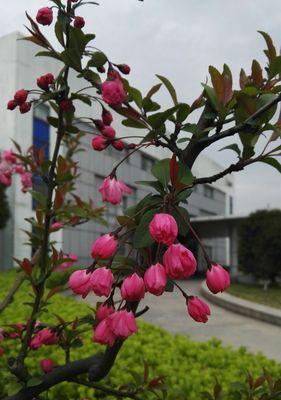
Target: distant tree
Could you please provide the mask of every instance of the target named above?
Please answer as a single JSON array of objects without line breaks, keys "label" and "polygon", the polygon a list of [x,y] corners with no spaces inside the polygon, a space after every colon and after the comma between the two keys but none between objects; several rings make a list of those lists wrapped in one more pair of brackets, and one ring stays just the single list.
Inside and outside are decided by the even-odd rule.
[{"label": "distant tree", "polygon": [[10,216],[10,214],[8,202],[5,190],[7,189],[2,185],[0,183],[0,229],[2,229],[5,227],[8,220]]},{"label": "distant tree", "polygon": [[280,275],[281,269],[281,210],[260,210],[250,215],[241,225],[239,231],[239,262],[242,270],[247,273],[251,273],[258,279],[270,280],[272,284],[275,283],[277,276]]}]

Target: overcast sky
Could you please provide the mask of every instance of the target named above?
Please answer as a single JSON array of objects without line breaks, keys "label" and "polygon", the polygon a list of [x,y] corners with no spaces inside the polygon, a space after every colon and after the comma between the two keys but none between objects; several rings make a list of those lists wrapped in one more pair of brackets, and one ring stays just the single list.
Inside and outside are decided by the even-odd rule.
[{"label": "overcast sky", "polygon": [[[210,64],[220,69],[225,61],[232,70],[236,82],[241,67],[250,72],[251,59],[255,58],[264,64],[266,59],[263,55],[264,43],[257,30],[264,30],[272,36],[278,49],[281,44],[281,2],[264,0],[172,0],[146,0],[142,2],[135,0],[100,0],[100,7],[86,6],[78,11],[87,21],[86,29],[97,34],[96,46],[102,49],[116,62],[127,62],[132,68],[131,83],[144,92],[157,82],[155,74],[165,75],[172,81],[177,90],[180,101],[191,102],[201,93],[201,83],[206,80],[208,68]],[[244,172],[235,175],[236,194],[235,199],[235,213],[243,213],[266,207],[281,207],[281,177],[279,173],[261,162],[260,165],[251,166]],[[14,0],[0,3],[0,36],[16,30],[24,32],[23,24],[25,23],[24,10],[35,16],[37,8],[51,4],[46,0]],[[227,165],[235,160],[234,153],[227,151],[217,153],[215,146],[208,151],[208,155],[223,165]],[[170,106],[170,100],[163,89],[159,97],[164,106]],[[52,30],[47,28],[46,33]]]}]

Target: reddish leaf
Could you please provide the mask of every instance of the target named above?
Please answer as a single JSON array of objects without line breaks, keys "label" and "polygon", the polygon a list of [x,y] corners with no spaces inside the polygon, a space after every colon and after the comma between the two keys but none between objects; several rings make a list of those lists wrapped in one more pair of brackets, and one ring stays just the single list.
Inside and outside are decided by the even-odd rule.
[{"label": "reddish leaf", "polygon": [[32,265],[30,261],[26,258],[24,258],[20,265],[22,269],[26,272],[26,274],[30,276],[32,273]]},{"label": "reddish leaf", "polygon": [[274,46],[271,38],[267,33],[262,31],[258,31],[263,37],[265,39],[267,46],[267,50],[264,50],[264,52],[270,61],[271,61],[276,58],[277,53],[276,52],[275,46]]},{"label": "reddish leaf", "polygon": [[179,169],[179,167],[176,159],[176,155],[174,154],[171,159],[170,162],[170,177],[172,185],[175,185],[177,180]]},{"label": "reddish leaf", "polygon": [[210,73],[213,86],[214,89],[219,103],[222,104],[223,104],[224,92],[224,84],[222,75],[220,73],[215,67],[211,66],[209,68],[209,73]]},{"label": "reddish leaf", "polygon": [[241,69],[240,74],[240,78],[239,80],[240,84],[240,88],[243,89],[244,89],[245,85],[247,84],[248,80],[246,73],[245,73],[244,69]]},{"label": "reddish leaf", "polygon": [[262,68],[261,67],[257,60],[253,60],[252,65],[252,77],[253,83],[259,86],[261,86],[263,82]]}]

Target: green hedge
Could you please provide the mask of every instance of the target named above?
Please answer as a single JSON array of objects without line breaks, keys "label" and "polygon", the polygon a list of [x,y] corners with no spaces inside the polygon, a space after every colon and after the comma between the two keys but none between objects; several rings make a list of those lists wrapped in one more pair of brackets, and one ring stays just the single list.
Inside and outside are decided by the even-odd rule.
[{"label": "green hedge", "polygon": [[[151,368],[151,377],[164,375],[169,389],[168,399],[178,400],[182,399],[199,400],[202,390],[212,390],[216,376],[225,389],[232,382],[241,380],[245,371],[250,370],[254,376],[260,375],[265,367],[274,377],[281,377],[281,366],[260,354],[255,356],[247,352],[244,347],[236,351],[229,347],[222,347],[219,341],[214,339],[206,343],[200,343],[194,342],[182,335],[174,336],[159,328],[139,321],[139,333],[127,340],[105,384],[110,383],[118,387],[133,381],[130,371],[143,372],[143,360],[147,361]],[[55,321],[54,313],[58,313],[66,319],[71,319],[76,315],[83,315],[89,312],[89,307],[84,304],[80,304],[71,298],[66,298],[60,295],[56,295],[51,300],[50,312],[46,316],[46,321]],[[65,399],[111,399],[111,397],[94,394],[92,390],[67,383],[63,383],[49,391],[49,400]],[[14,323],[24,321],[28,315],[28,306],[23,304],[30,300],[27,290],[27,285],[23,285],[15,300],[0,318],[0,327],[12,322]],[[41,374],[38,365],[41,358],[50,357],[60,363],[64,363],[64,355],[62,351],[54,346],[46,346],[38,350],[31,352],[28,363],[36,373]],[[7,341],[4,345],[6,355],[0,359],[0,398],[9,381],[10,377],[5,370],[6,357],[15,355],[15,341]],[[73,359],[88,356],[101,346],[91,343],[91,330],[85,336],[85,345],[72,351]],[[0,301],[12,283],[15,273],[0,274]],[[150,400],[149,394],[146,398]],[[14,385],[11,381],[10,386]]]}]

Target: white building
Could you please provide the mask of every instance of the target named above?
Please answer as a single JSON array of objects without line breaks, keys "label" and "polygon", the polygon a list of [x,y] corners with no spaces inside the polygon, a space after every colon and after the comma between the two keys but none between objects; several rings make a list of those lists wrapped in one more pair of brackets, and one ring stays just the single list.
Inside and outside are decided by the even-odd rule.
[{"label": "white building", "polygon": [[[48,72],[56,75],[60,66],[56,60],[49,58],[41,57],[33,58],[39,48],[29,42],[17,40],[22,37],[18,32],[0,38],[0,80],[1,102],[0,106],[1,150],[12,148],[12,139],[19,143],[24,150],[38,140],[38,134],[43,133],[44,137],[49,143],[50,154],[55,140],[54,128],[48,126],[45,119],[50,112],[47,106],[39,107],[26,114],[22,115],[16,110],[12,112],[6,110],[6,103],[19,88],[31,89],[36,87],[36,78]],[[15,183],[7,190],[12,217],[1,235],[0,245],[1,255],[0,268],[10,268],[12,255],[19,259],[30,255],[30,247],[21,244],[26,241],[26,236],[22,229],[29,230],[30,226],[24,219],[30,217],[33,213],[31,196],[21,193],[19,181],[19,177],[15,175]],[[91,197],[99,203],[100,197],[97,189],[103,177],[107,175],[115,165],[120,153],[111,149],[101,153],[93,152],[90,145],[91,141],[91,136],[82,139],[87,151],[77,157],[82,173],[78,183],[78,190],[84,199]],[[190,198],[189,210],[191,217],[225,215],[233,214],[233,177],[225,177],[211,186],[205,185],[198,187]],[[91,222],[76,229],[66,229],[55,234],[64,252],[73,252],[78,254],[80,264],[89,262],[88,254],[91,243],[105,228],[95,223]],[[121,167],[119,176],[133,188],[133,195],[128,197],[125,201],[127,206],[143,196],[148,190],[136,187],[134,181],[151,179],[150,169],[159,153],[154,152],[138,152],[126,163]],[[226,239],[217,238],[206,242],[212,257],[218,262],[228,263]],[[196,177],[215,174],[223,168],[206,157],[200,156],[200,162],[196,164],[193,172]],[[99,118],[96,109],[79,102],[75,103],[77,117],[91,114],[93,118]],[[113,127],[123,136],[132,135],[132,129],[127,128],[122,125],[119,117],[115,114]],[[115,208],[109,207],[107,215],[108,223],[113,223],[115,214],[120,211],[120,207]],[[70,76],[70,86],[75,90],[80,88],[80,82],[73,72]]]}]

